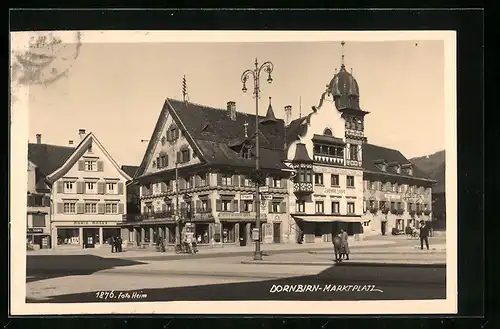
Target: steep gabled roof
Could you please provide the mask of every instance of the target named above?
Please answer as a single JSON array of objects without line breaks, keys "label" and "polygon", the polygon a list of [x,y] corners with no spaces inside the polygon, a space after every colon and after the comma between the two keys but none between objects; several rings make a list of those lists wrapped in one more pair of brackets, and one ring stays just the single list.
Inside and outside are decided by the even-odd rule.
[{"label": "steep gabled roof", "polygon": [[363,170],[385,174],[392,174],[412,178],[418,178],[430,180],[432,179],[417,167],[413,165],[413,175],[410,176],[403,173],[399,174],[396,172],[396,168],[392,166],[387,167],[386,171],[384,171],[376,165],[377,160],[383,160],[387,163],[398,163],[403,165],[412,163],[399,151],[394,149],[389,148],[366,143],[367,144],[363,144]]},{"label": "steep gabled roof", "polygon": [[[256,160],[240,158],[237,153],[230,149],[230,145],[236,140],[245,140],[245,123],[247,123],[247,130],[250,141],[255,139],[256,125],[256,115],[237,111],[234,120],[228,115],[227,109],[220,109],[198,104],[170,99],[166,99],[170,109],[180,120],[187,132],[188,137],[192,138],[194,142],[199,149],[205,162],[209,164],[235,166],[253,166]],[[261,163],[262,169],[287,169],[282,161],[285,159],[284,144],[285,129],[283,120],[279,119],[271,124],[260,124],[264,116],[259,116],[259,136]]]},{"label": "steep gabled roof", "polygon": [[139,167],[140,166],[126,165],[122,165],[121,168],[124,172],[128,174],[131,178],[134,178],[137,171],[138,171]]},{"label": "steep gabled roof", "polygon": [[63,162],[61,165],[51,172],[46,175],[46,180],[52,183],[58,179],[66,173],[78,160],[86,151],[90,143],[95,143],[101,150],[108,159],[118,171],[126,180],[130,180],[131,178],[128,174],[124,172],[103,146],[93,133],[90,132],[86,135]]},{"label": "steep gabled roof", "polygon": [[75,148],[73,147],[61,146],[46,144],[28,143],[28,160],[35,164],[39,173],[45,177],[49,175],[61,166],[69,157],[73,152]]}]

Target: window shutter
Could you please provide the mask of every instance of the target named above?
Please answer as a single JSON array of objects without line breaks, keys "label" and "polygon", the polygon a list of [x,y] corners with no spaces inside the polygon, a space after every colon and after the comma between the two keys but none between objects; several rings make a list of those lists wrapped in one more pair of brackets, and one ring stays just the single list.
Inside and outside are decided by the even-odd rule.
[{"label": "window shutter", "polygon": [[98,184],[97,186],[98,190],[98,194],[104,194],[105,192],[105,183],[103,182],[99,182],[96,184]]},{"label": "window shutter", "polygon": [[104,171],[104,162],[102,161],[97,161],[97,171],[101,171],[100,172]]},{"label": "window shutter", "polygon": [[208,200],[207,198],[207,210],[210,210],[210,212],[212,208],[211,207],[212,205],[210,197]]},{"label": "window shutter", "polygon": [[287,188],[287,183],[288,179],[287,178],[283,178],[281,181],[281,187],[283,188]]},{"label": "window shutter", "polygon": [[240,200],[240,212],[241,212],[245,211],[245,207],[243,206],[245,206],[245,202],[244,200]]},{"label": "window shutter", "polygon": [[247,178],[243,175],[240,175],[240,186],[245,186],[245,178]]},{"label": "window shutter", "polygon": [[180,179],[179,180],[179,186],[181,190],[186,188],[186,182],[184,178]]},{"label": "window shutter", "polygon": [[235,186],[239,186],[239,178],[238,180],[239,176],[237,175],[233,175],[232,178],[232,185]]},{"label": "window shutter", "polygon": [[238,212],[238,200],[232,200],[232,205],[231,210],[234,212]]},{"label": "window shutter", "polygon": [[147,212],[147,207],[145,206],[143,206],[143,212],[141,213],[146,214]]},{"label": "window shutter", "polygon": [[[105,212],[105,204],[103,203],[98,203],[97,206],[98,210],[97,208],[99,214],[104,214]],[[146,208],[145,206],[144,208]]]},{"label": "window shutter", "polygon": [[124,184],[122,182],[118,182],[117,185],[117,192],[119,195],[123,195],[124,193]]},{"label": "window shutter", "polygon": [[280,204],[280,213],[286,213],[286,201],[282,201]]},{"label": "window shutter", "polygon": [[119,214],[124,214],[124,205],[123,203],[119,203],[118,206],[118,210]]},{"label": "window shutter", "polygon": [[76,182],[77,192],[79,194],[83,194],[84,192],[84,182]]},{"label": "window shutter", "polygon": [[85,169],[85,164],[84,160],[79,160],[78,163],[78,171],[84,171]]},{"label": "window shutter", "polygon": [[273,203],[272,201],[268,201],[268,211],[269,213],[273,212],[273,211],[272,207]]},{"label": "window shutter", "polygon": [[217,175],[217,186],[221,186],[222,184],[222,175],[223,174],[219,173]]},{"label": "window shutter", "polygon": [[181,163],[181,153],[179,150],[177,153],[177,163]]},{"label": "window shutter", "polygon": [[59,193],[63,193],[64,191],[64,183],[62,181],[58,181],[56,184],[56,192]]},{"label": "window shutter", "polygon": [[76,206],[77,214],[83,214],[84,212],[84,203],[77,203]]},{"label": "window shutter", "polygon": [[272,187],[272,179],[273,178],[269,177],[267,179],[267,186]]},{"label": "window shutter", "polygon": [[62,203],[57,203],[57,210],[56,208],[57,213],[61,214],[64,213],[64,204]]},{"label": "window shutter", "polygon": [[33,206],[34,202],[34,196],[32,195],[27,195],[27,205],[28,207]]},{"label": "window shutter", "polygon": [[216,211],[222,211],[222,200],[216,200]]},{"label": "window shutter", "polygon": [[42,205],[45,206],[50,206],[50,196],[46,195],[44,197],[43,195],[42,201]]},{"label": "window shutter", "polygon": [[196,208],[199,212],[200,211],[202,207],[201,204],[201,200],[197,200],[196,203]]},{"label": "window shutter", "polygon": [[160,169],[161,168],[160,157],[157,157],[156,160],[156,165],[157,169]]}]

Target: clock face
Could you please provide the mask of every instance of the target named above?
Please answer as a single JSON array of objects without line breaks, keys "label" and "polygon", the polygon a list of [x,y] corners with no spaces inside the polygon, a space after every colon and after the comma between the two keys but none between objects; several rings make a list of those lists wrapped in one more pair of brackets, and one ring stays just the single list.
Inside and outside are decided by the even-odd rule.
[{"label": "clock face", "polygon": [[13,69],[12,77],[14,83],[25,85],[39,84],[46,85],[51,83],[66,75],[68,71],[78,57],[81,44],[81,32],[70,32],[62,34],[55,32],[36,32],[31,36],[27,45],[22,51],[19,50],[14,53],[12,65]]}]

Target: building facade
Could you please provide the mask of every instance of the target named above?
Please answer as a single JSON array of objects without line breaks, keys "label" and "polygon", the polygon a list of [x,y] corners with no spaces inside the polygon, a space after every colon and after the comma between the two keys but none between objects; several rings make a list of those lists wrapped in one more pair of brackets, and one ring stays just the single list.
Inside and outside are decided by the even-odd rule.
[{"label": "building facade", "polygon": [[28,161],[28,165],[27,172],[28,176],[27,193],[27,240],[28,248],[37,249],[43,249],[50,248],[50,189],[42,182],[38,184],[39,180],[37,176],[39,176],[37,165],[30,161]]},{"label": "building facade", "polygon": [[[342,63],[340,71],[336,73],[321,96],[318,106],[313,106],[312,111],[307,116],[291,121],[287,128],[287,164],[295,170],[294,184],[290,191],[292,202],[290,210],[295,225],[296,239],[307,243],[331,241],[332,234],[344,229],[350,234],[362,234],[363,196],[363,170],[364,116],[369,113],[359,107],[359,89],[356,81]],[[291,112],[291,105],[284,108],[288,116]]]},{"label": "building facade", "polygon": [[428,221],[432,220],[432,186],[436,183],[423,172],[415,166],[397,150],[382,147],[365,143],[364,148],[365,152],[364,165],[364,214],[363,219],[364,231],[368,234],[393,234],[393,230],[404,231],[409,226],[418,228],[421,220]]},{"label": "building facade", "polygon": [[86,134],[84,130],[80,130],[80,142],[62,162],[59,166],[46,176],[45,180],[51,188],[51,203],[50,207],[51,219],[51,243],[53,248],[73,247],[78,248],[92,248],[101,246],[107,243],[109,237],[120,235],[119,225],[122,221],[122,214],[126,213],[126,183],[130,178],[118,165],[95,136],[91,133]]},{"label": "building facade", "polygon": [[[153,246],[161,237],[171,244],[175,244],[186,223],[193,223],[198,244],[238,244],[245,245],[251,243],[251,233],[256,223],[255,181],[261,186],[267,186],[268,191],[262,197],[260,212],[262,239],[264,243],[280,243],[288,239],[287,220],[289,170],[284,164],[284,122],[275,118],[271,103],[265,117],[260,117],[259,124],[260,134],[256,137],[255,116],[237,111],[235,102],[228,102],[226,109],[219,109],[177,100],[167,99],[161,112],[144,157],[134,179],[134,184],[140,185],[140,214],[129,213],[123,226],[128,232],[128,241],[134,246]],[[257,137],[260,143],[260,170],[258,175],[255,170],[255,141]]]}]

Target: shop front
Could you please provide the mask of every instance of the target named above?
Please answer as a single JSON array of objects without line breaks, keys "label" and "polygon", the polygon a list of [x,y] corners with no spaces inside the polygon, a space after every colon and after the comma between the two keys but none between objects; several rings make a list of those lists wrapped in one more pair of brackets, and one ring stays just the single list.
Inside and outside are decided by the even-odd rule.
[{"label": "shop front", "polygon": [[27,228],[27,242],[29,247],[30,245],[32,249],[46,249],[50,248],[51,243],[50,242],[50,234],[43,229],[45,228]]},{"label": "shop front", "polygon": [[85,249],[90,248],[96,248],[108,245],[111,237],[116,237],[120,236],[120,228],[117,222],[111,221],[75,221],[71,222],[58,222],[54,225],[52,237],[55,248],[81,248]]},{"label": "shop front", "polygon": [[[252,231],[256,226],[256,212],[242,212],[238,213],[234,212],[220,212],[218,216],[220,222],[221,230],[222,244],[236,244],[242,246],[250,245],[253,242],[252,237]],[[261,218],[262,230],[267,220],[267,216],[265,213],[261,213]]]},{"label": "shop front", "polygon": [[338,234],[343,229],[350,235],[357,235],[363,233],[362,222],[362,216],[330,216],[306,215],[300,214],[302,215],[292,215],[303,235],[303,243],[311,243],[332,242],[332,234]]}]

